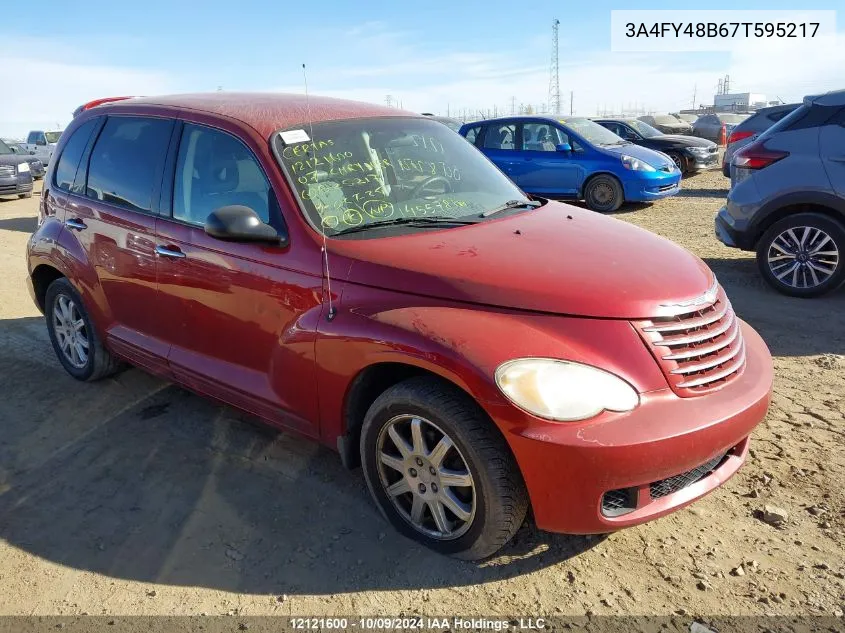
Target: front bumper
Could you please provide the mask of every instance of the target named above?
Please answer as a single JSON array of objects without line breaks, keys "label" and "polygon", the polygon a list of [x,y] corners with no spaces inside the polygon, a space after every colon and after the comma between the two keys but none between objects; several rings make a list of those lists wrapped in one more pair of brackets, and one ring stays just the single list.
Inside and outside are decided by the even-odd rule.
[{"label": "front bumper", "polygon": [[11,196],[28,193],[33,190],[33,181],[31,173],[24,173],[6,177],[0,177],[0,196]]},{"label": "front bumper", "polygon": [[754,250],[754,246],[752,237],[747,230],[743,230],[739,225],[735,218],[730,214],[726,204],[719,211],[715,217],[714,223],[715,227],[715,234],[718,240],[727,246],[744,250]]},{"label": "front bumper", "polygon": [[[654,519],[683,507],[713,490],[735,473],[745,460],[750,432],[764,419],[770,402],[772,385],[772,361],[766,345],[752,327],[741,323],[747,352],[747,364],[742,374],[719,390],[698,397],[680,398],[668,389],[641,394],[641,405],[628,414],[605,413],[598,419],[582,423],[542,423],[531,416],[510,409],[510,417],[521,416],[507,437],[521,470],[528,489],[537,526],[546,531],[581,534],[608,532]],[[719,464],[701,480],[653,499],[649,491],[651,485],[695,469],[715,458]],[[635,510],[620,516],[607,516],[602,510],[603,497],[607,492],[631,488],[640,492]]]},{"label": "front bumper", "polygon": [[688,161],[687,164],[689,171],[701,171],[720,168],[719,152],[716,152],[711,154],[706,155],[688,154],[687,157]]},{"label": "front bumper", "polygon": [[675,195],[680,191],[681,172],[675,168],[672,172],[640,172],[637,177],[630,178],[623,183],[625,200],[631,202],[646,202],[660,199]]}]

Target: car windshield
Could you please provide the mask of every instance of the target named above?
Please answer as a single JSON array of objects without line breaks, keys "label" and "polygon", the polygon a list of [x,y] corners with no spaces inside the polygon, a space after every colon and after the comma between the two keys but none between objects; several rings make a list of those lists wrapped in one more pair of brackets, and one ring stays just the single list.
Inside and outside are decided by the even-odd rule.
[{"label": "car windshield", "polygon": [[[421,118],[388,117],[325,122],[280,132],[274,136],[274,148],[293,185],[309,222],[330,237],[356,227],[405,218],[464,218],[482,221],[481,214],[515,200],[530,202],[521,191],[469,142],[437,121]],[[354,232],[355,236],[380,236],[380,231]]]},{"label": "car windshield", "polygon": [[655,115],[653,118],[657,124],[675,126],[679,125],[679,120],[672,116],[668,115]]},{"label": "car windshield", "polygon": [[632,120],[627,122],[630,126],[636,130],[639,134],[645,138],[649,138],[663,135],[663,133],[644,122],[637,120]]},{"label": "car windshield", "polygon": [[613,145],[625,143],[627,142],[609,130],[589,119],[577,117],[571,117],[559,120],[565,127],[574,132],[589,142],[595,145]]},{"label": "car windshield", "polygon": [[0,140],[0,155],[4,155],[16,153],[2,140]]},{"label": "car windshield", "polygon": [[726,124],[735,125],[741,123],[747,119],[750,115],[736,114],[719,114],[718,117],[721,122]]},{"label": "car windshield", "polygon": [[57,143],[63,131],[57,131],[55,132],[45,132],[45,136],[48,143]]}]

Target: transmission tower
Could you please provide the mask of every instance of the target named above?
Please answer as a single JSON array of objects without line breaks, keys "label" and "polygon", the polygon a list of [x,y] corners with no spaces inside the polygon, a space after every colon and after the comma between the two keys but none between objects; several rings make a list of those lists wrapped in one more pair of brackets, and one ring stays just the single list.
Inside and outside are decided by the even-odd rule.
[{"label": "transmission tower", "polygon": [[551,60],[549,90],[549,99],[550,109],[553,114],[559,114],[561,106],[561,99],[559,79],[559,54],[558,50],[559,34],[559,20],[555,19],[553,23],[553,43]]}]

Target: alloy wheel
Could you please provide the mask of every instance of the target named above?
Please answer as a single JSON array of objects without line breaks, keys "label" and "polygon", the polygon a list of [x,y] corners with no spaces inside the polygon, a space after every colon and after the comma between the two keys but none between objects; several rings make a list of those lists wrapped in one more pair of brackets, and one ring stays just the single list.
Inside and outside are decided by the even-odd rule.
[{"label": "alloy wheel", "polygon": [[74,367],[78,369],[84,368],[88,362],[90,345],[87,327],[73,299],[64,294],[60,294],[56,299],[53,311],[53,328],[59,348],[67,361]]},{"label": "alloy wheel", "polygon": [[475,482],[465,459],[451,438],[435,424],[419,416],[399,415],[389,420],[380,431],[376,447],[380,482],[386,494],[397,511],[415,530],[429,537],[440,540],[456,540],[470,529],[475,516],[477,504]]},{"label": "alloy wheel", "polygon": [[799,289],[814,288],[828,281],[835,273],[839,264],[839,250],[832,237],[820,228],[809,226],[790,227],[777,235],[769,246],[767,256],[768,265],[775,278],[784,285]]}]

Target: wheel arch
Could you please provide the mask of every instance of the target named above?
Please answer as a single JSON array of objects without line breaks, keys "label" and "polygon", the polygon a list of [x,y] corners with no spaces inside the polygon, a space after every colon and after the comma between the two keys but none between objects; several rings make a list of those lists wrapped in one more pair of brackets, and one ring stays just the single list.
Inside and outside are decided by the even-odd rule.
[{"label": "wheel arch", "polygon": [[601,170],[590,174],[589,176],[585,178],[581,186],[581,189],[579,193],[579,199],[584,199],[585,192],[590,182],[600,176],[609,176],[616,180],[622,190],[624,197],[624,184],[621,178],[613,172],[608,170]]},{"label": "wheel arch", "polygon": [[[343,422],[344,434],[338,437],[337,446],[344,466],[351,469],[360,465],[359,441],[361,429],[365,415],[375,400],[387,389],[399,383],[414,377],[430,377],[458,390],[478,405],[480,410],[485,411],[470,393],[458,383],[434,371],[409,362],[391,360],[373,363],[360,370],[350,382],[343,401]],[[498,429],[496,425],[491,419],[489,424]]]},{"label": "wheel arch", "polygon": [[66,275],[55,267],[49,264],[41,263],[36,266],[32,271],[31,275],[34,298],[39,309],[43,314],[45,311],[45,305],[47,289],[56,280],[60,278],[66,277]]},{"label": "wheel arch", "polygon": [[767,205],[760,212],[760,221],[754,226],[752,245],[752,249],[756,250],[760,240],[767,230],[775,223],[791,215],[810,212],[824,215],[840,223],[845,223],[845,200],[831,194],[820,193],[809,196],[788,196]]}]

